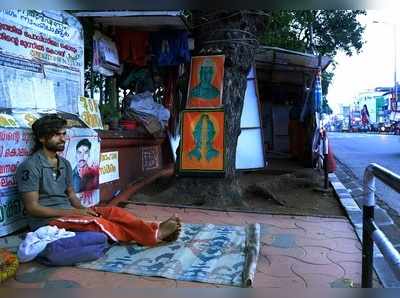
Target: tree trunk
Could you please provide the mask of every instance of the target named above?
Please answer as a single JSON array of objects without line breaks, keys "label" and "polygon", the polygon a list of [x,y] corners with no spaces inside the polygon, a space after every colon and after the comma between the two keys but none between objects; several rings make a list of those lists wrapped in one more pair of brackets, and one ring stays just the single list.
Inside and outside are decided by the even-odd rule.
[{"label": "tree trunk", "polygon": [[258,45],[257,38],[263,28],[264,17],[258,14],[241,11],[215,11],[200,12],[193,12],[194,33],[197,55],[208,55],[225,54],[225,62],[223,88],[223,105],[225,113],[225,178],[180,178],[177,182],[177,189],[186,194],[190,194],[193,201],[197,204],[211,204],[215,206],[243,206],[242,195],[235,166],[236,149],[238,137],[241,131],[240,122],[247,82],[247,75],[254,61],[255,52]]}]

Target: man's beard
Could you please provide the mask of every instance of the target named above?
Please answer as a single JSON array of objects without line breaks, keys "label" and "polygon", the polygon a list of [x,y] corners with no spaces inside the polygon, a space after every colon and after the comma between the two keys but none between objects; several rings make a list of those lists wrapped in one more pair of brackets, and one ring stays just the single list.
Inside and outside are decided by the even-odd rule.
[{"label": "man's beard", "polygon": [[48,143],[44,145],[45,148],[50,151],[56,152],[60,151],[64,151],[65,145],[65,143]]}]

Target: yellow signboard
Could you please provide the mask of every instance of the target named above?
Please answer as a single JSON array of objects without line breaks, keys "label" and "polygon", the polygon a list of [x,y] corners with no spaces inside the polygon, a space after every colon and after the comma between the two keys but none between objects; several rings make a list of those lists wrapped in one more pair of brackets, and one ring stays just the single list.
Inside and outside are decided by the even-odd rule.
[{"label": "yellow signboard", "polygon": [[100,112],[98,105],[95,100],[90,98],[84,97],[80,97],[79,104],[78,103],[79,114],[81,118],[90,128],[97,129],[103,129]]},{"label": "yellow signboard", "polygon": [[7,114],[1,113],[0,116],[0,127],[19,127],[18,122],[12,116]]},{"label": "yellow signboard", "polygon": [[116,180],[120,179],[119,178],[119,168],[118,151],[115,151],[111,152],[107,152],[101,153],[100,160],[100,184]]}]

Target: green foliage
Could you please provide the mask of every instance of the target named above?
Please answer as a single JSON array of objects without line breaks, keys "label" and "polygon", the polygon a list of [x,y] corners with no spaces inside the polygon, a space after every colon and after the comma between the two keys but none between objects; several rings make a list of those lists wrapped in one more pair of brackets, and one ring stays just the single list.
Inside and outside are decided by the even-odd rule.
[{"label": "green foliage", "polygon": [[261,42],[266,45],[279,47],[306,52],[314,52],[324,55],[335,56],[339,50],[343,50],[347,55],[351,56],[354,52],[358,53],[361,49],[363,45],[362,35],[365,28],[357,21],[357,16],[367,14],[362,10],[306,10],[302,11],[296,10],[271,11],[271,16],[267,19],[266,30],[263,37],[261,38]]},{"label": "green foliage", "polygon": [[115,106],[112,102],[109,102],[100,106],[100,110],[103,120],[104,123],[109,123],[113,121],[114,120],[119,120],[121,117],[120,111]]},{"label": "green foliage", "polygon": [[[271,12],[271,16],[267,19],[266,30],[261,39],[261,43],[270,46],[279,47],[298,51],[324,55],[334,57],[340,49],[350,56],[355,53],[359,53],[364,43],[362,36],[365,28],[358,22],[357,17],[367,13],[361,10],[281,10]],[[322,74],[322,93],[327,94],[329,86],[334,76],[334,70],[326,71]]]}]

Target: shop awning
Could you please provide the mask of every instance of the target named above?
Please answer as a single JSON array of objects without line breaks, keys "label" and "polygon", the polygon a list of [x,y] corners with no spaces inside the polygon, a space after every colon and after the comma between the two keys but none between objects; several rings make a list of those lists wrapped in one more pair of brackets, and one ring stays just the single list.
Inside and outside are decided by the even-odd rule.
[{"label": "shop awning", "polygon": [[262,46],[257,51],[255,60],[258,73],[258,79],[262,81],[266,80],[271,82],[282,83],[303,84],[304,80],[304,76],[313,76],[320,65],[322,72],[326,69],[332,61],[332,58],[327,56],[321,56],[300,52],[274,47]]},{"label": "shop awning", "polygon": [[156,30],[168,28],[169,29],[187,29],[182,12],[183,11],[136,11],[125,10],[121,11],[79,11],[72,14],[78,17],[93,18],[94,22],[107,27],[112,26],[131,27],[139,30],[142,29],[146,29],[146,31]]},{"label": "shop awning", "polygon": [[[278,69],[290,71],[301,70],[311,70],[316,69],[320,66],[322,70],[325,70],[328,65],[332,62],[331,58],[327,56],[321,56],[300,52],[280,48],[263,46],[258,49],[256,56],[256,62],[260,68],[268,68],[268,64]],[[319,59],[321,60],[319,63]],[[266,65],[263,67],[261,66]]]}]

